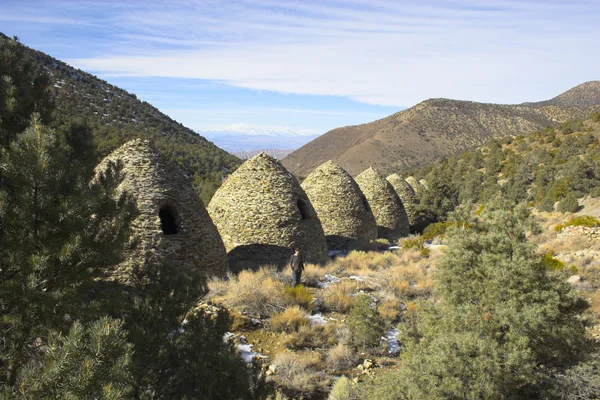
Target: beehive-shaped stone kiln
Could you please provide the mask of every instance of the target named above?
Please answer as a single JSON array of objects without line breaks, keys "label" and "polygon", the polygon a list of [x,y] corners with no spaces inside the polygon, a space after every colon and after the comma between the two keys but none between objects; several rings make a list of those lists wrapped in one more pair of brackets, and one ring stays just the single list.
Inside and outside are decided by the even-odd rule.
[{"label": "beehive-shaped stone kiln", "polygon": [[395,173],[386,178],[390,183],[400,198],[404,206],[410,226],[413,227],[420,223],[417,211],[418,202],[416,194],[413,188],[401,177]]},{"label": "beehive-shaped stone kiln", "polygon": [[118,188],[118,192],[128,191],[135,198],[138,214],[132,225],[132,246],[126,253],[126,259],[120,266],[118,271],[126,280],[127,270],[133,264],[142,264],[147,262],[170,263],[180,268],[189,268],[203,271],[208,276],[224,276],[227,272],[227,260],[225,248],[216,228],[188,178],[178,166],[165,158],[147,141],[137,139],[128,142],[107,156],[96,168],[97,173],[104,171],[109,163],[122,163],[124,178]]},{"label": "beehive-shaped stone kiln", "polygon": [[392,186],[379,172],[371,167],[360,174],[355,179],[361,190],[366,197],[376,220],[379,237],[394,240],[403,236],[407,236],[410,232],[408,218],[402,202]]},{"label": "beehive-shaped stone kiln", "polygon": [[423,184],[416,180],[417,179],[412,176],[410,176],[406,178],[406,182],[412,187],[418,197],[423,191],[427,190],[426,189],[423,185]]},{"label": "beehive-shaped stone kiln", "polygon": [[274,158],[262,153],[247,161],[231,174],[214,195],[208,207],[208,211],[218,229],[227,250],[230,269],[236,271],[268,264],[282,266],[288,262],[293,248],[300,247],[306,262],[321,263],[327,261],[327,249],[325,237],[321,223],[310,201],[295,177],[290,173]]},{"label": "beehive-shaped stone kiln", "polygon": [[375,219],[368,202],[358,185],[348,173],[333,161],[327,161],[309,174],[301,185],[311,202],[321,222],[326,236],[328,248],[332,250],[345,250],[350,249],[362,243],[377,239],[377,227]]}]

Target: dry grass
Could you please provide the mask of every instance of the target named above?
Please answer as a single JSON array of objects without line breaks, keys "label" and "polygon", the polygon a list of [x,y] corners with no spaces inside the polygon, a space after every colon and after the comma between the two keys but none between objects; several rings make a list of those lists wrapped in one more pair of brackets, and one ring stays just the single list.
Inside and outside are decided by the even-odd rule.
[{"label": "dry grass", "polygon": [[359,359],[358,355],[353,348],[346,345],[340,343],[336,346],[330,349],[327,355],[326,362],[327,367],[331,370],[338,371],[348,370],[354,367],[358,363]]},{"label": "dry grass", "polygon": [[324,325],[305,325],[300,327],[298,331],[287,336],[284,341],[285,346],[289,349],[299,350],[300,349],[321,349],[330,347],[336,344],[336,338],[337,326],[331,323]]},{"label": "dry grass", "polygon": [[319,368],[320,360],[318,353],[308,352],[300,354],[295,354],[284,352],[278,354],[275,358],[274,362],[276,374],[275,378],[280,385],[285,388],[299,394],[312,394],[318,390],[322,390],[327,386],[327,382],[322,379],[321,375],[316,372]]},{"label": "dry grass", "polygon": [[343,279],[342,281],[332,284],[324,290],[323,297],[323,304],[327,309],[338,312],[345,313],[351,308],[354,303],[354,297],[351,296],[359,290],[359,282],[348,279]]},{"label": "dry grass", "polygon": [[279,313],[273,314],[270,319],[270,326],[273,331],[282,332],[291,332],[298,331],[301,327],[309,325],[308,314],[298,306],[292,306]]},{"label": "dry grass", "polygon": [[318,284],[322,279],[324,275],[330,273],[332,269],[329,264],[325,267],[314,264],[305,264],[305,268],[302,274],[302,281],[306,286],[313,287],[317,287]]},{"label": "dry grass", "polygon": [[399,318],[401,311],[400,304],[401,306],[401,301],[396,298],[391,298],[393,299],[388,299],[381,301],[378,307],[378,311],[384,320],[394,322]]},{"label": "dry grass", "polygon": [[261,317],[267,317],[274,313],[285,309],[284,288],[284,284],[276,278],[276,271],[274,267],[262,267],[256,271],[242,271],[236,276],[230,276],[228,280],[224,281],[220,280],[213,280],[209,282],[209,287],[210,291],[209,296],[215,302],[248,314]]},{"label": "dry grass", "polygon": [[591,304],[589,311],[597,315],[598,316],[600,316],[600,290],[595,290],[589,294],[589,300]]}]

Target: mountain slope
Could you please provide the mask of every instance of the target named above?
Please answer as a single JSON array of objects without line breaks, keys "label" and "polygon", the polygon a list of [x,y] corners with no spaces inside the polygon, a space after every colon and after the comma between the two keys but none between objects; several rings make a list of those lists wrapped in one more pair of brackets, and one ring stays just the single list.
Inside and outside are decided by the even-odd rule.
[{"label": "mountain slope", "polygon": [[534,130],[564,122],[573,118],[583,118],[589,115],[592,111],[600,109],[600,105],[589,106],[587,103],[595,98],[593,94],[595,90],[592,85],[592,94],[587,93],[580,106],[577,100],[570,101],[570,107],[558,104],[536,105],[502,105],[443,99],[429,99],[411,108],[373,122],[361,125],[339,128],[328,132],[287,156],[283,161],[284,166],[297,175],[304,176],[324,162],[332,159],[354,176],[370,166],[372,166],[387,174],[401,169],[426,163],[442,156],[448,156],[483,144],[490,139],[527,133]]},{"label": "mountain slope", "polygon": [[524,105],[533,106],[546,106],[550,105],[559,106],[588,106],[600,104],[600,81],[589,81],[574,87],[559,95],[549,100],[540,102],[528,103],[523,103]]},{"label": "mountain slope", "polygon": [[[57,127],[74,123],[84,123],[92,129],[98,148],[99,156],[104,156],[130,139],[139,138],[151,140],[159,151],[168,158],[180,164],[188,174],[194,178],[194,184],[206,202],[218,186],[224,173],[236,168],[241,162],[238,158],[226,152],[185,126],[173,120],[148,103],[140,101],[137,97],[90,74],[74,68],[39,51],[25,47],[27,56],[32,59],[49,74],[52,86],[51,90],[56,106],[53,125]],[[4,41],[11,40],[0,32],[0,46]]]}]

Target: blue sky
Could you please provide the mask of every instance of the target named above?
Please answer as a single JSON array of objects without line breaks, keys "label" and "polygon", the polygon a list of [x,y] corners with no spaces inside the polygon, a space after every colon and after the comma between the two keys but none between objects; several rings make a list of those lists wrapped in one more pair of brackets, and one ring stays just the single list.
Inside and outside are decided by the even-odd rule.
[{"label": "blue sky", "polygon": [[599,79],[600,56],[596,46],[600,33],[600,2],[593,0],[551,1],[468,0],[438,1],[329,0],[315,1],[258,0],[254,1],[207,1],[0,0],[0,32],[21,37],[22,42],[94,74],[137,95],[185,125],[201,132],[313,135],[341,126],[372,121],[435,96],[495,103],[515,103],[548,99],[584,81]]}]

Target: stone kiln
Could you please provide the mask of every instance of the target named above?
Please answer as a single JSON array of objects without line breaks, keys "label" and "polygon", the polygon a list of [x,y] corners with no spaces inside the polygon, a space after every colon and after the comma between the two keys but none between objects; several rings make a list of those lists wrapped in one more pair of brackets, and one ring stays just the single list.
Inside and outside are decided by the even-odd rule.
[{"label": "stone kiln", "polygon": [[402,202],[392,186],[380,173],[371,167],[360,174],[355,179],[360,188],[366,197],[377,222],[378,236],[390,240],[395,240],[401,237],[406,236],[410,233],[408,218]]},{"label": "stone kiln", "polygon": [[287,263],[294,247],[300,248],[307,262],[318,263],[326,262],[327,256],[326,241],[321,223],[310,201],[298,182],[277,160],[262,153],[243,163],[222,185],[213,197],[208,207],[208,211],[220,233],[227,251],[231,270],[236,271],[268,264],[282,266]]},{"label": "stone kiln", "polygon": [[373,214],[366,198],[353,178],[343,169],[332,161],[328,161],[310,173],[301,185],[314,207],[321,222],[326,236],[328,248],[332,250],[345,250],[353,248],[358,244],[368,242],[377,238],[377,225]]},{"label": "stone kiln", "polygon": [[128,272],[131,265],[151,262],[170,263],[182,268],[190,268],[203,271],[207,276],[224,276],[227,272],[227,260],[224,245],[202,202],[194,190],[189,179],[180,168],[164,157],[146,141],[137,139],[128,142],[113,152],[102,161],[96,169],[97,173],[104,170],[109,162],[122,163],[124,178],[118,188],[119,192],[126,191],[134,197],[138,211],[138,215],[132,224],[131,248],[126,252],[126,260],[119,268],[119,274]]}]

